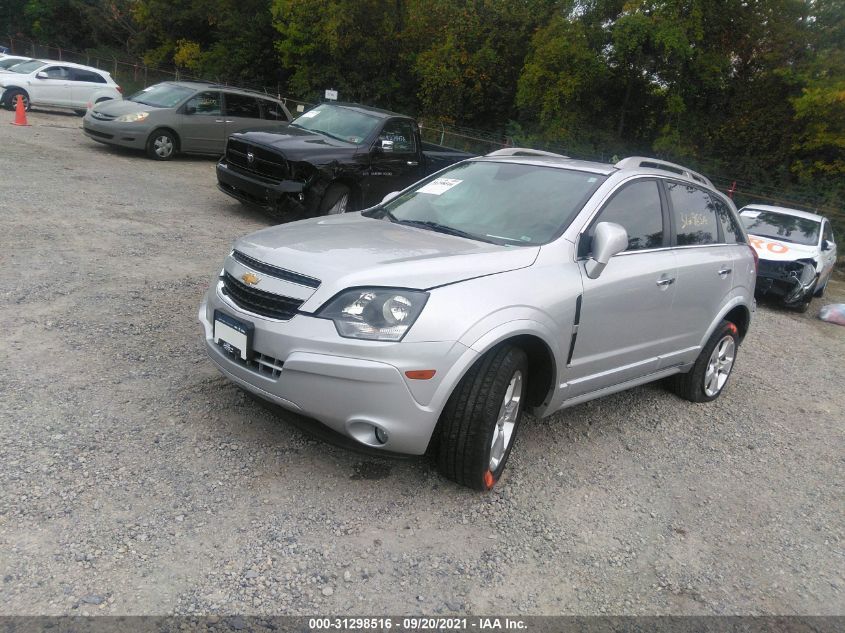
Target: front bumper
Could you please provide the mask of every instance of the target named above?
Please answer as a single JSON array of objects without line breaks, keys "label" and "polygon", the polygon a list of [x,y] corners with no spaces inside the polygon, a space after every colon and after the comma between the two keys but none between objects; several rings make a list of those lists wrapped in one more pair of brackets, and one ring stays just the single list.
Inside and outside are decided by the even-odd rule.
[{"label": "front bumper", "polygon": [[89,112],[83,119],[83,132],[91,139],[102,143],[136,149],[144,149],[150,130],[148,125],[133,123],[122,123],[99,121],[91,117]]},{"label": "front bumper", "polygon": [[289,211],[295,213],[304,213],[306,209],[305,204],[305,184],[299,181],[287,180],[279,182],[268,179],[256,174],[249,175],[230,166],[224,156],[218,163],[216,169],[219,190],[241,201],[272,211]]},{"label": "front bumper", "polygon": [[[446,399],[454,387],[444,379],[454,366],[468,364],[476,356],[475,352],[456,342],[384,343],[340,338],[332,321],[300,313],[287,321],[276,321],[242,311],[220,292],[220,284],[214,284],[199,309],[199,320],[203,328],[208,356],[226,377],[257,396],[314,419],[363,446],[395,453],[418,455],[425,452]],[[214,343],[213,322],[215,309],[254,325],[253,348],[262,363],[249,364]],[[435,377],[430,380],[409,380],[403,373],[412,369],[436,369]],[[376,428],[387,433],[387,441],[382,443],[376,435]]]},{"label": "front bumper", "polygon": [[814,265],[808,262],[796,261],[778,262],[760,259],[755,289],[755,296],[775,299],[787,306],[795,306],[807,302],[811,299],[816,287],[818,278]]}]

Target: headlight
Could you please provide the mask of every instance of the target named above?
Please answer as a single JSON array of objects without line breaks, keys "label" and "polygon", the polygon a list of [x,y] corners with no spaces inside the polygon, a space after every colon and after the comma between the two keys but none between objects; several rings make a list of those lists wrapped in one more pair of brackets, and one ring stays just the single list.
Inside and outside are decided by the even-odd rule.
[{"label": "headlight", "polygon": [[384,288],[364,288],[344,291],[326,304],[317,312],[316,316],[333,320],[340,337],[385,341],[400,341],[420,314],[429,296],[426,292]]},{"label": "headlight", "polygon": [[141,112],[137,113],[126,114],[120,116],[115,120],[118,122],[137,122],[144,121],[149,116],[149,112]]}]

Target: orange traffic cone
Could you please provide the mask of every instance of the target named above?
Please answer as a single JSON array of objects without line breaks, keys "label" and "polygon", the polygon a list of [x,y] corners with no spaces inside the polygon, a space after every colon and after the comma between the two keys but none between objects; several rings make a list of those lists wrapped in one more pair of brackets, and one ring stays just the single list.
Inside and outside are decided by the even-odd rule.
[{"label": "orange traffic cone", "polygon": [[16,103],[16,112],[15,119],[12,123],[13,125],[22,126],[29,126],[27,120],[26,113],[23,102],[23,98],[21,94],[18,93]]}]

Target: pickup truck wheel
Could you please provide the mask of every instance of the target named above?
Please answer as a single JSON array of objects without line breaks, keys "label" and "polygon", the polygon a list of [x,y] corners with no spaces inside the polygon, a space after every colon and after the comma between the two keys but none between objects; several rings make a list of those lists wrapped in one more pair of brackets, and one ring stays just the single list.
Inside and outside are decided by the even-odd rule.
[{"label": "pickup truck wheel", "polygon": [[146,149],[149,157],[153,159],[162,161],[169,160],[175,155],[177,143],[173,134],[169,131],[160,129],[155,131],[149,136]]},{"label": "pickup truck wheel", "polygon": [[527,356],[523,350],[511,344],[502,344],[488,352],[478,360],[460,382],[450,397],[440,418],[440,435],[437,449],[438,469],[446,477],[458,483],[477,490],[489,490],[495,485],[504,470],[520,425],[527,382]]},{"label": "pickup truck wheel", "polygon": [[341,214],[346,212],[349,208],[350,190],[347,186],[337,183],[329,186],[322,199],[320,205],[320,215],[326,215]]},{"label": "pickup truck wheel", "polygon": [[719,397],[727,383],[734,365],[739,343],[737,326],[733,323],[728,321],[722,321],[701,351],[690,372],[676,375],[672,384],[673,390],[681,397],[692,402],[709,402]]}]

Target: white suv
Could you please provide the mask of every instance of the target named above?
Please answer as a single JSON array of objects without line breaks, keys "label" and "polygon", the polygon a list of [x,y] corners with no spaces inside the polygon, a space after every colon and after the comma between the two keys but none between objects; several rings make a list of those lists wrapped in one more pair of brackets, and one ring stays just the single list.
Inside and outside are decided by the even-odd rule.
[{"label": "white suv", "polygon": [[67,62],[44,60],[32,60],[10,67],[7,72],[0,74],[0,103],[12,110],[15,106],[18,94],[22,96],[25,108],[29,110],[32,105],[72,109],[84,115],[88,105],[112,99],[122,99],[122,91],[107,72],[95,68]]}]

